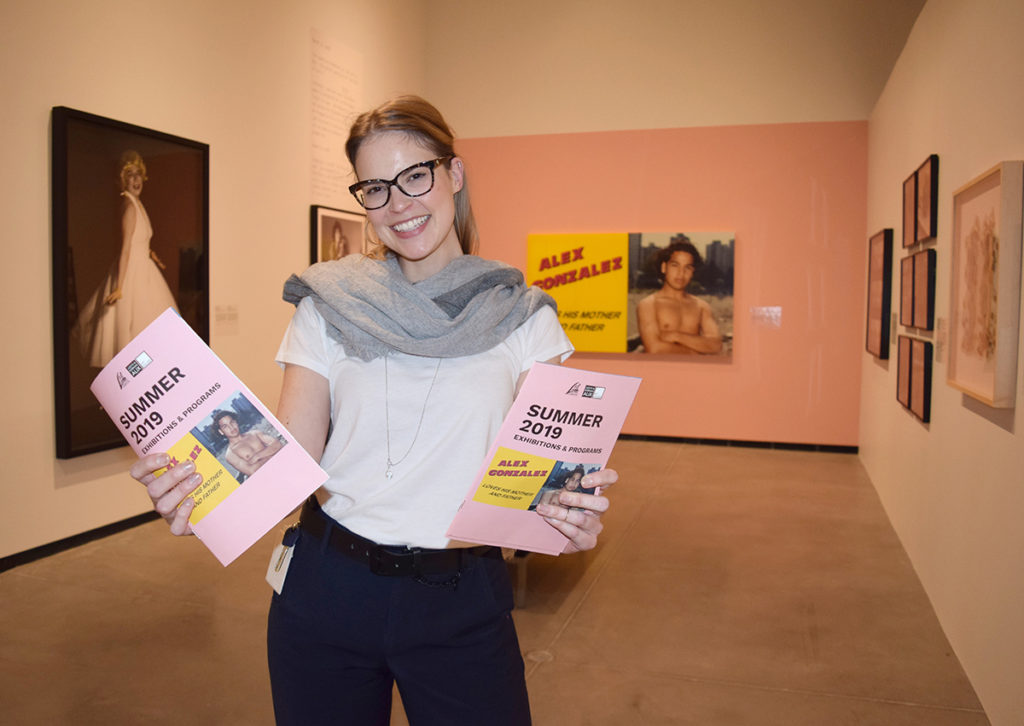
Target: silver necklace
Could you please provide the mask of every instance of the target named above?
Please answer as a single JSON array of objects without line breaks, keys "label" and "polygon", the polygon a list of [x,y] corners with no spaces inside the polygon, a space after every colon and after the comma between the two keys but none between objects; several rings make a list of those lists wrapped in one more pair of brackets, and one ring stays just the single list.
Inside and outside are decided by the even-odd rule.
[{"label": "silver necklace", "polygon": [[404,455],[396,461],[391,459],[390,436],[389,401],[388,366],[388,356],[386,353],[384,357],[385,381],[385,407],[386,429],[387,464],[385,475],[388,480],[393,479],[393,468],[399,464],[407,458],[416,442],[421,429],[428,401],[435,384],[441,362],[439,357],[428,391],[424,400],[419,419],[412,441]]}]

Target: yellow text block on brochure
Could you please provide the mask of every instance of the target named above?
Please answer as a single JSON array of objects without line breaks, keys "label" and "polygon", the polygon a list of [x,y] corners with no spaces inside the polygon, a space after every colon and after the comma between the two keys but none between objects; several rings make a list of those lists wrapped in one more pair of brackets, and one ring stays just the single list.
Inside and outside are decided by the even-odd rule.
[{"label": "yellow text block on brochure", "polygon": [[556,464],[556,460],[528,454],[503,447],[499,447],[474,495],[473,500],[481,503],[514,509],[527,510]]},{"label": "yellow text block on brochure", "polygon": [[200,443],[192,433],[188,433],[168,449],[168,453],[173,466],[191,460],[195,463],[197,472],[202,475],[203,481],[192,495],[196,505],[188,520],[195,525],[229,495],[241,485],[214,455]]},{"label": "yellow text block on brochure", "polygon": [[559,318],[563,328],[577,350],[593,352],[627,352],[627,312],[629,235],[625,233],[607,234],[532,234],[528,235],[527,281],[549,293],[558,302]]}]

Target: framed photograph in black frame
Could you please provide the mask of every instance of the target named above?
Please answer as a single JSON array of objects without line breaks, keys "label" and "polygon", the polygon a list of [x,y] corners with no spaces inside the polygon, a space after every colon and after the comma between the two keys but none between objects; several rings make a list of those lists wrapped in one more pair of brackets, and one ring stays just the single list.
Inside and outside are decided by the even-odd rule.
[{"label": "framed photograph in black frame", "polygon": [[310,264],[324,261],[338,259],[349,254],[368,252],[368,241],[366,237],[366,214],[353,212],[312,204],[310,211]]},{"label": "framed photograph in black frame", "polygon": [[878,359],[889,359],[890,316],[892,279],[892,254],[893,232],[892,228],[886,228],[872,236],[869,241],[868,292],[866,343],[866,350]]},{"label": "framed photograph in black frame", "polygon": [[208,249],[209,245],[209,148],[207,144],[65,107],[52,108],[52,226],[56,451],[58,458],[69,458],[125,445],[125,440],[88,390],[90,382],[111,357],[166,308],[172,305],[203,339],[209,341]]},{"label": "framed photograph in black frame", "polygon": [[902,245],[904,249],[910,247],[916,242],[917,198],[917,177],[916,172],[906,179],[903,184],[903,234]]},{"label": "framed photograph in black frame", "polygon": [[912,328],[914,319],[914,255],[905,256],[901,261],[901,281],[899,321],[901,325]]},{"label": "framed photograph in black frame", "polygon": [[905,408],[910,409],[911,401],[911,392],[912,338],[900,334],[897,344],[897,399]]},{"label": "framed photograph in black frame", "polygon": [[938,173],[938,156],[933,154],[915,171],[916,183],[916,217],[914,242],[920,242],[937,237]]},{"label": "framed photograph in black frame", "polygon": [[922,330],[932,330],[934,325],[935,291],[936,283],[936,260],[937,254],[934,249],[927,249],[913,255],[913,290],[912,327]]},{"label": "framed photograph in black frame", "polygon": [[912,339],[911,346],[910,381],[910,411],[924,423],[930,423],[930,408],[931,400],[933,343],[924,340]]}]

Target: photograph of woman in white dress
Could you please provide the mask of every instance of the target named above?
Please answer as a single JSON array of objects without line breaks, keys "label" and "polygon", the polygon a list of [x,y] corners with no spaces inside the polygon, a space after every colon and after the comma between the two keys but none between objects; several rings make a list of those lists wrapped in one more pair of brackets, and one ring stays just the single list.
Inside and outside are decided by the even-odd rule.
[{"label": "photograph of woman in white dress", "polygon": [[121,247],[119,256],[102,282],[82,308],[76,327],[83,356],[92,367],[101,368],[126,344],[168,307],[178,307],[164,276],[165,265],[149,246],[154,232],[150,219],[140,197],[147,178],[145,162],[137,151],[129,150],[122,154],[119,167],[121,193],[120,224]]}]

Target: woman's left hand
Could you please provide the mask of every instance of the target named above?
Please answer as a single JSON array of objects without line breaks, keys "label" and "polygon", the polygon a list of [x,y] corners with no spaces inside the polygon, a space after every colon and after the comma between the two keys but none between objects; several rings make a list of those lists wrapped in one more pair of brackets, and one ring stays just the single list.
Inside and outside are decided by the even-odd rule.
[{"label": "woman's left hand", "polygon": [[617,471],[610,469],[605,469],[586,475],[580,485],[585,488],[601,487],[602,495],[561,490],[555,504],[538,504],[536,512],[569,539],[565,552],[571,552],[587,550],[594,548],[599,534],[603,528],[600,517],[609,508],[609,501],[602,493],[618,480]]}]

